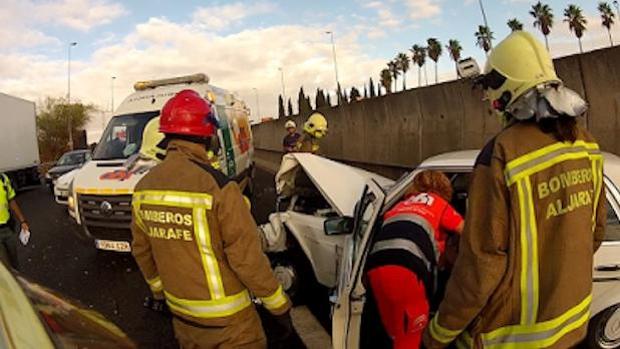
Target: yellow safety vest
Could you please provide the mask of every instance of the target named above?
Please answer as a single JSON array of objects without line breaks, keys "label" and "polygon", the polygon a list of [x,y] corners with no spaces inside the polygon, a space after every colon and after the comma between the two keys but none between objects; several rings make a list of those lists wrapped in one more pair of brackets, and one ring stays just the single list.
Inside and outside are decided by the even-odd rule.
[{"label": "yellow safety vest", "polygon": [[5,224],[9,221],[10,217],[9,202],[14,199],[15,195],[16,195],[14,190],[8,178],[4,173],[1,176],[2,185],[0,187],[0,224]]}]

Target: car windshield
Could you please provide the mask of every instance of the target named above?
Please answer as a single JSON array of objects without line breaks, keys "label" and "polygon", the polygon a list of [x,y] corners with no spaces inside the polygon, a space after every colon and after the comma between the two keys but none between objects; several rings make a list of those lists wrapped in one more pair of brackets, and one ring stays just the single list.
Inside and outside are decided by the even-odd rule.
[{"label": "car windshield", "polygon": [[139,151],[142,140],[144,128],[149,121],[159,115],[159,110],[153,112],[149,112],[123,115],[112,118],[105,130],[103,135],[94,152],[93,160],[107,160],[126,159],[135,154]]},{"label": "car windshield", "polygon": [[82,152],[78,152],[80,153],[66,153],[58,160],[57,165],[60,166],[64,166],[79,165],[85,162],[86,153]]}]

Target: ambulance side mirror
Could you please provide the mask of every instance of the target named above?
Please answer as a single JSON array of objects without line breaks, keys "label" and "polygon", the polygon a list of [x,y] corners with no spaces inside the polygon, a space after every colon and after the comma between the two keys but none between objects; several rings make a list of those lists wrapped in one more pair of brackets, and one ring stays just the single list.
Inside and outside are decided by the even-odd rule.
[{"label": "ambulance side mirror", "polygon": [[353,229],[353,219],[349,217],[334,217],[332,218],[328,218],[324,223],[324,230],[326,235],[331,236],[347,235],[352,233]]}]

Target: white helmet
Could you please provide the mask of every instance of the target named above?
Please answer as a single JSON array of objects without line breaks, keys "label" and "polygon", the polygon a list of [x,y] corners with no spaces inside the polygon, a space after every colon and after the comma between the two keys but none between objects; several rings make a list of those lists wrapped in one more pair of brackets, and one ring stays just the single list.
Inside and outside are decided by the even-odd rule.
[{"label": "white helmet", "polygon": [[285,124],[285,129],[294,128],[296,128],[297,127],[295,122],[292,120],[288,120]]}]

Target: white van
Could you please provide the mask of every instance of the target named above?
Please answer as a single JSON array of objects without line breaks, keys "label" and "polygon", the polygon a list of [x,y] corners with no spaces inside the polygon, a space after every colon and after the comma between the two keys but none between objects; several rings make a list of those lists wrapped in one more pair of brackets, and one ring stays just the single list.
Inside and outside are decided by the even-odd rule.
[{"label": "white van", "polygon": [[74,178],[69,187],[68,209],[78,224],[82,226],[85,238],[93,240],[96,248],[103,250],[130,252],[131,196],[135,185],[149,171],[142,166],[139,171],[131,170],[132,160],[136,158],[141,147],[145,127],[152,120],[159,117],[160,112],[165,103],[178,92],[185,89],[192,89],[211,102],[219,125],[218,129],[219,147],[216,152],[221,171],[230,178],[237,180],[246,192],[251,189],[251,179],[253,171],[253,150],[252,135],[249,120],[249,110],[245,103],[226,90],[211,85],[205,73],[167,79],[139,82],[134,85],[135,91],[120,104],[102,135],[101,139],[93,153],[92,160],[74,174]]}]

